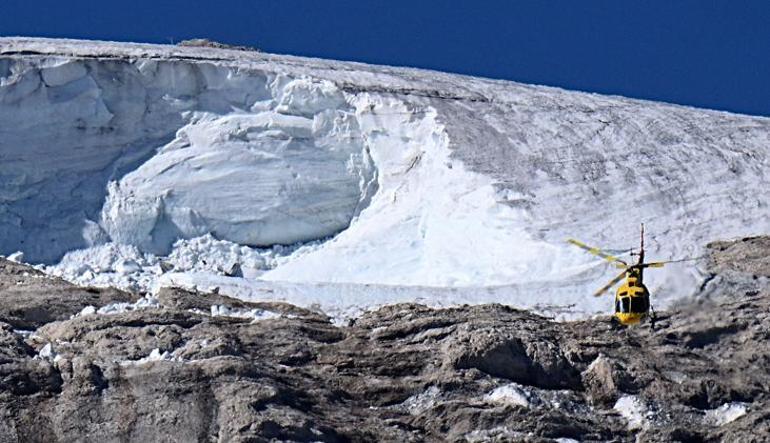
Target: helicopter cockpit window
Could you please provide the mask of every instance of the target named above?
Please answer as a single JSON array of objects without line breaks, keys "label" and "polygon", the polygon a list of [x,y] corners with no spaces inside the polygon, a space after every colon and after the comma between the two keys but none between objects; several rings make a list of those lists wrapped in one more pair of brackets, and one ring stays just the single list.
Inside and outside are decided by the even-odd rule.
[{"label": "helicopter cockpit window", "polygon": [[631,312],[636,313],[646,313],[649,308],[649,300],[645,297],[636,297],[633,301],[631,308]]},{"label": "helicopter cockpit window", "polygon": [[616,310],[617,312],[626,313],[630,312],[630,298],[628,297],[620,297],[617,301]]}]

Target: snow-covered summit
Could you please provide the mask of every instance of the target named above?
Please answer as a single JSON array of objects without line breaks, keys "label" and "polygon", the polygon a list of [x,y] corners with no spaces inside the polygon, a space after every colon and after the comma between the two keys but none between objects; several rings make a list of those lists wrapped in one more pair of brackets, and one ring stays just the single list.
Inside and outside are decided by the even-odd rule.
[{"label": "snow-covered summit", "polygon": [[[606,308],[606,300],[586,300],[587,294],[611,277],[606,266],[563,242],[567,235],[619,250],[637,245],[638,222],[647,222],[651,259],[695,257],[707,240],[768,232],[770,119],[427,71],[211,48],[0,37],[0,253],[23,251],[28,262],[63,263],[51,269],[78,281],[153,283],[212,286],[246,297],[271,296],[302,303],[311,292],[314,304],[349,312],[375,304],[419,298],[429,304],[497,301],[522,306],[577,306],[564,312],[595,313]],[[701,282],[694,261],[649,274],[651,289],[663,303],[691,293]],[[219,267],[191,266],[156,278],[163,259],[208,262],[200,245],[209,245]],[[222,256],[254,269],[242,278],[213,276],[225,266]],[[111,252],[130,255],[133,265],[117,272]],[[284,250],[282,244],[309,243]],[[248,254],[243,246],[262,248]]]}]

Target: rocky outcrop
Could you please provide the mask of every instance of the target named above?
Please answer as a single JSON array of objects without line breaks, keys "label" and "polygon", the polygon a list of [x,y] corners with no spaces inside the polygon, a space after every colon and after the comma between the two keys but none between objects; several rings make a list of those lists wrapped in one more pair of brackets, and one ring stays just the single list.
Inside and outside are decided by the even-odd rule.
[{"label": "rocky outcrop", "polygon": [[67,284],[63,280],[49,276],[33,268],[0,258],[0,292],[2,299],[0,306],[0,321],[17,329],[26,329],[31,330],[50,322],[66,319],[90,305],[99,306],[117,302],[133,302],[139,299],[138,295],[108,288],[83,288]]},{"label": "rocky outcrop", "polygon": [[[391,305],[366,314],[349,325],[337,328],[321,313],[279,303],[249,303],[224,296],[165,289],[150,299],[118,291],[78,288],[8,261],[0,261],[0,294],[3,298],[0,340],[0,441],[552,441],[559,438],[583,441],[765,441],[770,435],[770,403],[767,390],[770,380],[770,285],[748,273],[741,248],[750,248],[754,262],[769,256],[764,237],[720,245],[711,249],[712,269],[728,290],[737,277],[754,288],[739,294],[715,290],[660,316],[654,330],[649,324],[630,328],[614,327],[607,318],[561,323],[501,305],[488,305],[433,309],[415,304]],[[95,309],[111,303],[123,308]]]}]

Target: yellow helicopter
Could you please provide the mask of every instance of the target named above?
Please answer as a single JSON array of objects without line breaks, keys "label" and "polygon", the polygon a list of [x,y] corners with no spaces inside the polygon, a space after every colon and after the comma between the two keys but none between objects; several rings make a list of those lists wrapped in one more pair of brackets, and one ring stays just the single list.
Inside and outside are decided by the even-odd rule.
[{"label": "yellow helicopter", "polygon": [[618,322],[624,325],[631,325],[639,323],[649,315],[651,307],[649,291],[643,283],[643,269],[648,268],[660,268],[670,261],[644,263],[645,252],[644,247],[644,224],[641,224],[641,239],[639,252],[630,254],[639,258],[636,264],[629,264],[619,258],[574,239],[567,239],[568,242],[608,261],[623,269],[621,273],[607,284],[594,293],[594,296],[600,296],[610,289],[617,283],[625,277],[625,282],[617,289],[615,297],[615,309],[614,316]]}]

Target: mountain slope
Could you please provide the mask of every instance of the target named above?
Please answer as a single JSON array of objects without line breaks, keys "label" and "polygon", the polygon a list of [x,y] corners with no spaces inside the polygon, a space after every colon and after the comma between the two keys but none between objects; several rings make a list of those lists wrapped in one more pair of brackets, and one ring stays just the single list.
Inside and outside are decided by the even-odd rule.
[{"label": "mountain slope", "polygon": [[[343,316],[383,303],[420,298],[432,305],[493,301],[539,308],[548,313],[590,314],[606,310],[606,300],[583,300],[610,276],[606,265],[563,243],[568,236],[620,251],[637,245],[638,222],[648,223],[649,257],[659,259],[699,257],[699,246],[714,239],[768,232],[770,119],[432,72],[219,49],[36,39],[0,38],[0,175],[4,184],[0,198],[0,253],[24,251],[29,262],[57,263],[70,251],[87,247],[52,270],[72,279],[147,288],[157,283],[209,287],[246,297],[280,297],[304,304],[320,302],[321,308]],[[695,260],[649,274],[649,285],[661,305],[692,293],[704,280]],[[156,277],[161,256],[172,255],[197,263],[186,267],[175,261],[179,273]],[[237,262],[252,279],[234,279],[213,275]],[[311,243],[286,256],[274,244]],[[238,244],[272,249],[242,252]],[[387,285],[376,294],[361,284]],[[198,241],[209,233],[221,242]]]},{"label": "mountain slope", "polygon": [[656,327],[613,328],[607,317],[573,322],[556,322],[502,305],[466,306],[438,310],[412,303],[386,307],[368,313],[346,326],[334,327],[325,316],[282,303],[248,303],[216,294],[164,289],[155,297],[140,299],[120,291],[78,287],[0,258],[0,294],[7,302],[0,306],[1,374],[0,441],[103,441],[107,440],[172,441],[513,441],[532,442],[575,441],[661,442],[680,441],[766,441],[770,430],[770,399],[766,388],[770,380],[770,349],[766,340],[770,327],[770,238],[764,237],[710,245],[708,271],[714,274],[703,296],[662,314]]}]

